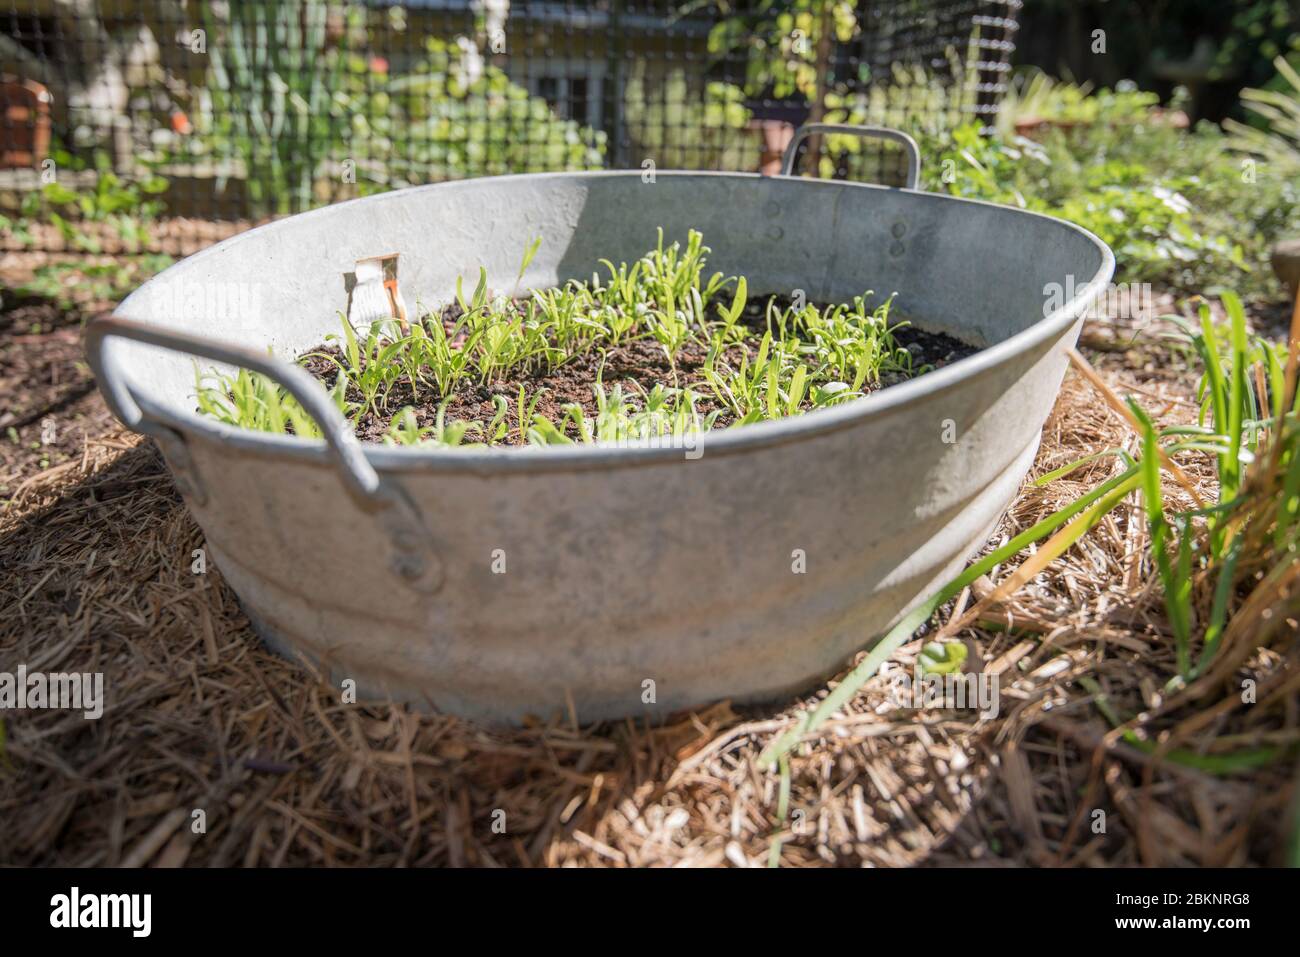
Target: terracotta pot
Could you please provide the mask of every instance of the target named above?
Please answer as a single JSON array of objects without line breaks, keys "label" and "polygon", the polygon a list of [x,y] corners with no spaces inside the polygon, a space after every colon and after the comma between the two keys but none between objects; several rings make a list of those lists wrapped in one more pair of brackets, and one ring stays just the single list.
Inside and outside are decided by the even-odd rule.
[{"label": "terracotta pot", "polygon": [[48,90],[35,81],[4,75],[0,77],[0,168],[30,168],[39,165],[48,155],[51,132],[50,105],[52,98]]}]

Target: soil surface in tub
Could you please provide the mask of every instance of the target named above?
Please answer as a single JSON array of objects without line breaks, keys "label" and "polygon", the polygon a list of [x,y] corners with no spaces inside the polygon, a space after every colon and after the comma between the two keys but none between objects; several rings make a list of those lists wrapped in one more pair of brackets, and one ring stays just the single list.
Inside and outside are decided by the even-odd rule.
[{"label": "soil surface in tub", "polygon": [[[604,350],[576,354],[554,369],[542,368],[488,383],[468,382],[454,392],[446,408],[445,420],[488,422],[495,415],[494,396],[503,396],[511,402],[511,418],[522,385],[529,402],[541,391],[534,411],[558,422],[569,404],[578,404],[589,417],[598,412],[593,386],[599,377],[607,391],[617,383],[635,383],[647,391],[657,385],[694,388],[699,394],[698,411],[703,415],[722,408],[713,428],[721,428],[734,424],[734,417],[714,398],[710,387],[700,370],[708,354],[703,346],[691,341],[676,353],[675,370],[657,341],[641,339]],[[394,414],[408,405],[413,408],[420,427],[433,425],[444,396],[427,387],[414,392],[405,377],[394,385],[380,414],[364,412],[357,421],[356,435],[364,441],[383,442]],[[894,341],[912,354],[914,368],[936,370],[979,351],[976,347],[946,334],[929,332],[908,323],[893,330]],[[774,298],[778,309],[787,309],[794,301],[780,296],[750,298],[740,319],[751,333],[743,343],[730,347],[746,349],[752,358],[757,352],[766,326],[768,302]],[[305,368],[329,388],[333,386],[339,373],[336,365],[321,355],[342,356],[337,342],[306,351],[301,360]],[[918,376],[890,373],[877,384],[865,385],[863,391],[875,392]],[[450,334],[462,312],[454,302],[443,309],[440,319]],[[525,444],[513,427],[508,436],[496,445]],[[347,396],[350,401],[362,402],[361,392],[350,386]],[[564,431],[572,438],[578,438],[571,423]],[[803,409],[812,409],[811,400],[805,399]]]}]

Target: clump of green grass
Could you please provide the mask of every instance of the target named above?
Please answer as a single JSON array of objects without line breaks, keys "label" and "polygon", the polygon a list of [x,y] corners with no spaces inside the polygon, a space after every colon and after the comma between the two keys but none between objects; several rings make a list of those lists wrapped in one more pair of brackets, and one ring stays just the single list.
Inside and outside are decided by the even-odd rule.
[{"label": "clump of green grass", "polygon": [[[706,271],[709,250],[698,231],[690,231],[685,244],[665,244],[661,229],[656,246],[633,264],[600,261],[605,274],[520,296],[493,294],[482,268],[471,293],[457,281],[458,318],[448,324],[439,316],[426,316],[404,332],[391,322],[378,322],[360,334],[343,318],[341,334],[326,338],[337,350],[302,357],[331,364],[336,374],[331,394],[342,413],[356,425],[367,416],[390,421],[384,441],[402,445],[489,446],[506,443],[539,445],[623,441],[700,433],[726,422],[739,425],[796,415],[859,398],[886,378],[923,373],[894,337],[902,323],[890,321],[891,298],[872,308],[870,291],[841,306],[801,304],[781,308],[769,299],[761,329],[743,322],[748,301],[747,279]],[[593,382],[594,416],[570,402],[554,420],[536,409],[541,395],[497,396],[491,421],[458,421],[447,415],[450,402],[465,390],[553,372],[582,355],[602,355],[635,342],[651,342],[661,348],[670,368],[665,380],[648,389],[635,384]],[[244,428],[309,436],[318,434],[286,392],[256,373],[242,371],[232,377],[213,373],[197,377],[199,411]],[[412,406],[393,407],[392,395],[396,389],[439,411],[436,423],[421,425]],[[688,351],[701,363],[693,382],[684,382],[677,364]],[[526,250],[515,284],[516,289],[539,244],[533,241]]]},{"label": "clump of green grass", "polygon": [[[1200,383],[1201,411],[1199,425],[1176,430],[1187,436],[1179,445],[1215,456],[1219,499],[1192,511],[1166,517],[1153,450],[1160,434],[1136,401],[1128,400],[1144,433],[1143,489],[1154,554],[1165,595],[1167,615],[1177,646],[1178,674],[1171,684],[1176,689],[1205,675],[1217,661],[1241,583],[1251,581],[1259,596],[1279,587],[1284,593],[1300,575],[1297,540],[1300,535],[1300,430],[1296,429],[1295,355],[1281,345],[1247,334],[1244,312],[1236,295],[1227,294],[1222,298],[1229,321],[1226,341],[1215,327],[1207,304],[1199,308],[1199,326],[1175,317],[1182,336],[1193,348],[1206,369]],[[1193,646],[1198,625],[1201,636],[1199,651]]]}]

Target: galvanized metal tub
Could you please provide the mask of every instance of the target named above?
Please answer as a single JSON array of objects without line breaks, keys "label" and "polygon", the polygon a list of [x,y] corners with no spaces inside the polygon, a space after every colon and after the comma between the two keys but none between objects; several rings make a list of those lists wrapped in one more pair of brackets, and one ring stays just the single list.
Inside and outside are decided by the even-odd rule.
[{"label": "galvanized metal tub", "polygon": [[[746,174],[600,172],[497,177],[415,188],[331,206],[249,231],[173,266],[124,301],[115,318],[88,327],[87,352],[105,396],[124,423],[155,436],[217,563],[262,637],[279,650],[307,655],[362,691],[495,723],[576,710],[580,721],[667,713],[719,699],[762,700],[807,687],[878,635],[982,545],[1030,466],[1085,309],[1114,271],[1111,252],[1089,232],[1046,216],[904,189]],[[527,239],[545,238],[523,286],[543,287],[590,274],[599,258],[631,261],[653,244],[658,226],[672,239],[699,228],[714,250],[710,268],[749,277],[752,295],[803,289],[810,301],[844,301],[866,289],[897,294],[898,312],[988,348],[933,373],[828,411],[708,434],[698,450],[647,447],[451,450],[361,447],[313,380],[287,360],[335,332],[346,298],[342,277],[360,257],[400,251],[404,295],[428,305],[449,301],[459,275],[512,281]],[[317,415],[329,441],[313,441],[228,428],[194,413],[194,354],[274,373]],[[1054,284],[1072,294],[1049,309]]]}]

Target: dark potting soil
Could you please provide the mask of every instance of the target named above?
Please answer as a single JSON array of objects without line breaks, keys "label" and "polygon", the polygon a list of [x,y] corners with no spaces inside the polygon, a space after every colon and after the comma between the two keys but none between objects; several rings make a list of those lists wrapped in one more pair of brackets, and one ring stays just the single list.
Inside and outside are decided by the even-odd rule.
[{"label": "dark potting soil", "polygon": [[[661,346],[653,340],[636,340],[611,348],[574,355],[554,370],[538,369],[525,374],[484,384],[465,382],[457,389],[447,406],[445,421],[478,421],[486,425],[496,412],[493,399],[498,394],[510,400],[509,435],[501,444],[520,444],[515,406],[522,385],[529,404],[541,393],[534,410],[558,424],[564,415],[565,406],[577,403],[589,417],[597,414],[593,385],[600,379],[607,394],[618,383],[622,383],[625,395],[638,396],[657,385],[694,388],[699,397],[695,408],[702,418],[721,407],[700,370],[708,351],[693,341],[677,352],[674,370]],[[355,434],[364,441],[382,442],[394,415],[407,405],[413,407],[420,427],[433,425],[444,396],[424,385],[416,395],[404,376],[393,387],[379,416],[366,411],[359,420]],[[912,353],[914,367],[937,369],[977,352],[978,348],[948,335],[930,332],[908,325],[893,330],[894,341]],[[732,346],[728,361],[736,362],[743,347],[754,357],[766,327],[767,298],[749,300],[740,320],[753,334],[742,343]],[[307,351],[304,367],[328,387],[332,387],[338,373],[336,365],[320,355],[342,357],[338,346],[331,344]],[[454,302],[442,310],[443,325],[450,334],[462,310]],[[907,375],[888,373],[876,384],[863,387],[873,392],[907,380]],[[735,418],[724,409],[715,422],[715,429],[731,425]],[[362,402],[361,394],[350,387],[348,400]],[[776,296],[778,308],[787,309],[792,302]],[[572,426],[566,423],[568,435],[577,438]]]}]

